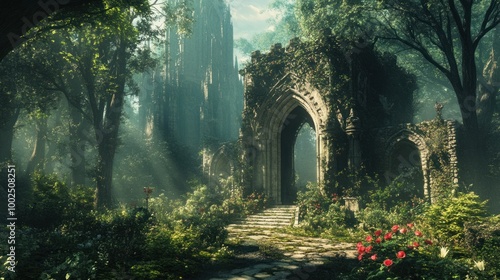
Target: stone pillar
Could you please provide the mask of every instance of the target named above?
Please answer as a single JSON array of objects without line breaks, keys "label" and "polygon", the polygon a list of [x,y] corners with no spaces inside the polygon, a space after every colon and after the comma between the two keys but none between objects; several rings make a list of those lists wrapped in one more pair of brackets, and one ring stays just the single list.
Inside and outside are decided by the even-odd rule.
[{"label": "stone pillar", "polygon": [[349,141],[349,150],[348,165],[351,172],[358,170],[361,165],[361,155],[360,142],[359,137],[361,133],[360,121],[356,114],[354,109],[351,109],[350,114],[347,120],[346,131]]},{"label": "stone pillar", "polygon": [[450,158],[450,170],[453,184],[452,185],[453,189],[457,189],[459,185],[458,167],[457,148],[457,144],[455,124],[453,121],[447,121],[448,137],[448,151]]}]

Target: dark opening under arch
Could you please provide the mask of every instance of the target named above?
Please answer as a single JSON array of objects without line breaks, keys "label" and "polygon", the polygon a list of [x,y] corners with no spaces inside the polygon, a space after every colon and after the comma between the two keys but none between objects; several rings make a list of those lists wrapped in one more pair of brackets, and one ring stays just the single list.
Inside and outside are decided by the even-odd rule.
[{"label": "dark opening under arch", "polygon": [[311,117],[303,107],[299,106],[292,110],[283,123],[281,129],[281,138],[280,142],[281,150],[281,198],[282,204],[290,204],[294,203],[297,197],[297,189],[295,185],[295,170],[294,163],[295,143],[300,130],[305,123],[309,124],[311,128],[315,128],[314,123]]},{"label": "dark opening under arch", "polygon": [[391,156],[390,169],[391,167],[391,173],[395,175],[395,180],[403,181],[406,186],[404,193],[400,193],[401,200],[411,200],[413,197],[424,198],[424,179],[422,169],[422,165],[421,156],[418,147],[413,142],[406,140],[400,140],[395,146]]}]

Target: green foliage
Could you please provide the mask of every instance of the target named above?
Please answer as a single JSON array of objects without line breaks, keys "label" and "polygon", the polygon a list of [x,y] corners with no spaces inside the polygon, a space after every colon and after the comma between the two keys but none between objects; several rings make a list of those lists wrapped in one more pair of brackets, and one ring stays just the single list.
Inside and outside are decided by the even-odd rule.
[{"label": "green foliage", "polygon": [[355,39],[369,34],[369,29],[374,27],[370,23],[365,15],[362,5],[362,1],[357,0],[343,1],[315,0],[296,0],[296,16],[302,31],[303,36],[314,38],[320,35],[322,31],[326,28],[332,29],[334,33],[346,38]]},{"label": "green foliage", "polygon": [[65,214],[66,204],[70,197],[69,190],[65,184],[60,182],[55,175],[48,175],[46,176],[36,172],[33,177],[33,202],[30,208],[29,213],[26,218],[27,225],[38,228],[47,229],[51,229],[61,224],[62,221]]},{"label": "green foliage", "polygon": [[408,174],[404,174],[394,179],[387,187],[380,184],[374,184],[374,189],[370,190],[364,199],[366,207],[358,213],[357,218],[365,228],[372,230],[378,228],[385,228],[395,224],[405,224],[414,220],[424,211],[427,204],[423,198],[422,190],[418,189],[415,185],[411,176],[405,176]]},{"label": "green foliage", "polygon": [[390,230],[385,230],[379,229],[369,234],[365,239],[366,242],[359,242],[357,246],[358,254],[358,259],[361,261],[359,267],[350,275],[349,279],[464,279],[465,275],[470,275],[469,269],[464,263],[450,258],[446,248],[441,249],[434,245],[430,239],[427,239],[421,231],[416,229],[412,222],[407,225],[393,225]]},{"label": "green foliage", "polygon": [[[68,188],[53,175],[47,176],[36,174],[33,180],[34,195],[35,200],[30,204],[30,209],[21,220],[27,222],[15,230],[18,234],[16,242],[17,279],[122,279],[128,277],[134,277],[142,279],[179,279],[179,277],[193,277],[205,263],[226,257],[232,253],[223,245],[228,232],[224,228],[232,214],[222,205],[231,192],[223,190],[219,192],[202,185],[198,186],[182,200],[171,200],[162,195],[151,199],[151,212],[143,208],[122,208],[97,212],[93,208],[93,189],[88,187]],[[0,261],[6,262],[3,256]]]},{"label": "green foliage", "polygon": [[471,252],[475,260],[484,260],[486,264],[484,274],[493,280],[495,276],[500,276],[500,263],[496,260],[500,259],[500,216],[495,216],[473,221],[464,226],[464,233],[465,249],[469,252]]},{"label": "green foliage", "polygon": [[455,246],[464,241],[464,226],[468,223],[472,223],[478,221],[483,221],[487,215],[486,206],[486,202],[480,200],[480,199],[475,193],[459,193],[449,199],[445,199],[432,204],[424,214],[422,218],[425,225],[428,225],[431,235],[445,244],[453,245]]},{"label": "green foliage", "polygon": [[341,199],[337,194],[328,194],[323,190],[321,185],[310,183],[306,186],[306,191],[302,192],[299,191],[297,195],[297,205],[299,208],[299,223],[300,227],[310,234],[317,235],[323,233],[335,231],[341,234],[345,234],[344,229],[354,226],[355,222],[353,213],[350,211],[342,204]]}]

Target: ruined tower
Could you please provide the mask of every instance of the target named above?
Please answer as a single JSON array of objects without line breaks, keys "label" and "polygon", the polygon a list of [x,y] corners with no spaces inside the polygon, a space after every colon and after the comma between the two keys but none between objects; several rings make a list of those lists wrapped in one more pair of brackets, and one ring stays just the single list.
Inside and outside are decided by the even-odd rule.
[{"label": "ruined tower", "polygon": [[176,27],[168,28],[167,33],[167,39],[165,50],[166,64],[164,69],[165,113],[165,119],[168,133],[179,143],[189,148],[192,152],[196,153],[207,143],[213,142],[220,143],[237,139],[243,104],[243,86],[238,74],[238,68],[233,55],[233,29],[229,6],[222,0],[194,0],[193,5],[193,19],[192,34],[188,36],[179,36]]}]

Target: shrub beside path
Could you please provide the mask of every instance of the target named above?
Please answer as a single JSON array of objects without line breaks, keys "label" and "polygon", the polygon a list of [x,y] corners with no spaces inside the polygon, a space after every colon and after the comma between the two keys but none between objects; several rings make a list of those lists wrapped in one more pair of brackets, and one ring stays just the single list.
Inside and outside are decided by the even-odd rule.
[{"label": "shrub beside path", "polygon": [[239,225],[228,226],[229,236],[228,241],[229,247],[234,253],[234,257],[226,262],[206,270],[204,274],[197,279],[217,280],[228,279],[232,280],[263,279],[336,279],[335,276],[342,272],[349,272],[356,260],[357,253],[355,244],[342,242],[335,244],[330,240],[321,238],[305,237],[297,236],[283,232],[281,223],[274,221],[275,227],[245,226],[245,221]]}]

